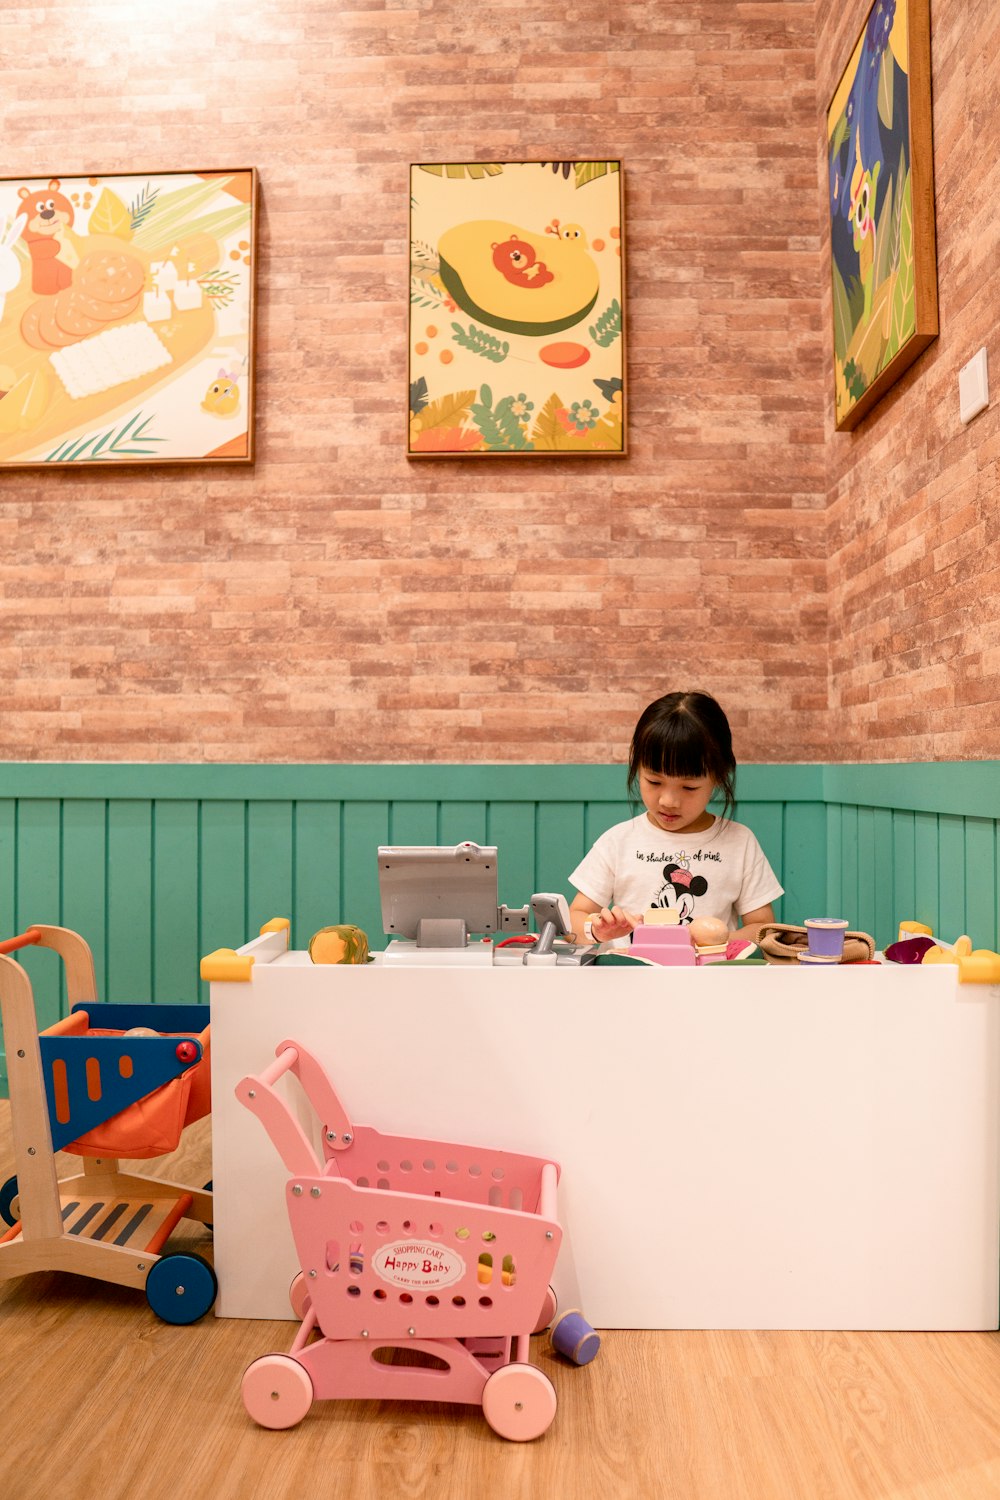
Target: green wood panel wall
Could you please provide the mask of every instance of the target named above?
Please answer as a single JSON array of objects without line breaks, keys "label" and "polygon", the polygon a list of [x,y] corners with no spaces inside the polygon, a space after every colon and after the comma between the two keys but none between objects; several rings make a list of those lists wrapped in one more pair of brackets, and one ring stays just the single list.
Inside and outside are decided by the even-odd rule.
[{"label": "green wood panel wall", "polygon": [[[294,946],[304,946],[317,927],[341,920],[357,921],[380,944],[382,934],[375,855],[378,844],[453,843],[466,838],[498,845],[501,901],[520,906],[538,889],[573,893],[567,875],[601,831],[630,814],[621,767],[571,765],[194,766],[36,763],[0,766],[0,938],[37,920],[81,931],[94,951],[100,993],[105,1000],[205,1001],[198,959],[213,948],[240,946],[271,916],[289,916]],[[787,892],[777,915],[796,923],[813,914],[843,915],[885,944],[903,917],[923,920],[947,937],[967,930],[978,946],[997,946],[997,821],[1000,817],[998,763],[969,763],[958,766],[747,766],[739,769],[737,817],[755,831]],[[54,954],[28,951],[23,958],[33,982],[40,1026],[51,1024],[64,1010],[63,985]]]}]

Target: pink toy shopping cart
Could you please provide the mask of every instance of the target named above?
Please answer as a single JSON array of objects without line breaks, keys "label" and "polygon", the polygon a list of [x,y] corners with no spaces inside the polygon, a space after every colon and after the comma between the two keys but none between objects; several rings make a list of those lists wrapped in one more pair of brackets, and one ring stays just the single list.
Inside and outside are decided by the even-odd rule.
[{"label": "pink toy shopping cart", "polygon": [[[556,1303],[549,1283],[562,1236],[555,1214],[559,1168],[544,1158],[382,1133],[352,1124],[319,1061],[295,1041],[283,1041],[270,1068],[240,1081],[235,1096],[260,1118],[291,1175],[285,1195],[301,1271],[290,1285],[291,1307],[303,1321],[289,1352],[265,1355],[248,1366],[242,1381],[243,1404],[258,1424],[275,1429],[292,1427],[305,1416],[314,1399],[402,1399],[481,1404],[489,1425],[504,1438],[530,1440],[548,1429],[556,1409],[556,1392],[546,1375],[530,1363],[530,1334],[547,1325]],[[296,1075],[322,1124],[323,1164],[275,1083],[287,1071]]]}]

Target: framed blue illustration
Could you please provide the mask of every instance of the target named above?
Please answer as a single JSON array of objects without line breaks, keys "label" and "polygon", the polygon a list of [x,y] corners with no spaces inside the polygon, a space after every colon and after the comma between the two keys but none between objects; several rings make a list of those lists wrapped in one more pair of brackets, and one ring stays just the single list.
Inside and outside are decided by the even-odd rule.
[{"label": "framed blue illustration", "polygon": [[850,431],[938,334],[932,146],[929,0],[874,0],[827,112],[828,168],[832,274],[833,339],[836,427]]}]

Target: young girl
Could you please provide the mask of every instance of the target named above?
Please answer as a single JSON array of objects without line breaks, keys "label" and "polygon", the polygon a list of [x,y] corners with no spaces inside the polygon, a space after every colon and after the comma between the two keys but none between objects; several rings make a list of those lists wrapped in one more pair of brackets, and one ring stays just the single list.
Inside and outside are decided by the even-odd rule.
[{"label": "young girl", "polygon": [[[631,797],[637,789],[646,812],[605,832],[569,877],[579,892],[570,908],[577,941],[607,941],[629,934],[649,907],[676,908],[683,924],[703,915],[720,918],[731,931],[775,920],[771,903],[784,893],[751,830],[733,820],[735,764],[729,722],[715,699],[701,692],[673,692],[651,703],[640,717],[631,741],[627,786]],[[708,802],[717,789],[724,795],[724,811],[721,819],[707,811]]]}]

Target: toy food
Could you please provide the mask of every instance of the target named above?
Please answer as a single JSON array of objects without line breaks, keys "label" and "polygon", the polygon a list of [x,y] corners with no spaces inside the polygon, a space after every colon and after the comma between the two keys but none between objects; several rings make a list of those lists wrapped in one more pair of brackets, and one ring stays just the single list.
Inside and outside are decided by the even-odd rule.
[{"label": "toy food", "polygon": [[955,952],[943,949],[937,945],[933,945],[925,952],[921,961],[922,965],[945,964],[957,964],[959,960]]},{"label": "toy food", "polygon": [[972,954],[972,946],[971,939],[966,935],[961,935],[955,942],[951,949],[945,949],[936,944],[927,949],[921,961],[925,964],[945,963],[958,964],[960,959],[968,957]]},{"label": "toy food", "polygon": [[308,949],[312,962],[319,964],[363,964],[373,961],[370,956],[367,935],[354,924],[336,924],[321,929],[311,937]]},{"label": "toy food", "polygon": [[931,937],[918,935],[892,943],[885,950],[884,956],[890,963],[903,964],[918,964],[922,962],[925,953],[935,945]]},{"label": "toy food", "polygon": [[902,921],[899,926],[898,941],[903,942],[919,936],[929,937],[933,940],[932,929],[924,924],[916,921]]},{"label": "toy food", "polygon": [[147,1027],[139,1026],[126,1030],[121,1034],[125,1037],[157,1037],[162,1035],[154,1029]]},{"label": "toy food", "polygon": [[690,934],[695,945],[699,947],[726,944],[729,938],[729,932],[727,926],[721,919],[713,917],[695,917],[690,924]]}]

